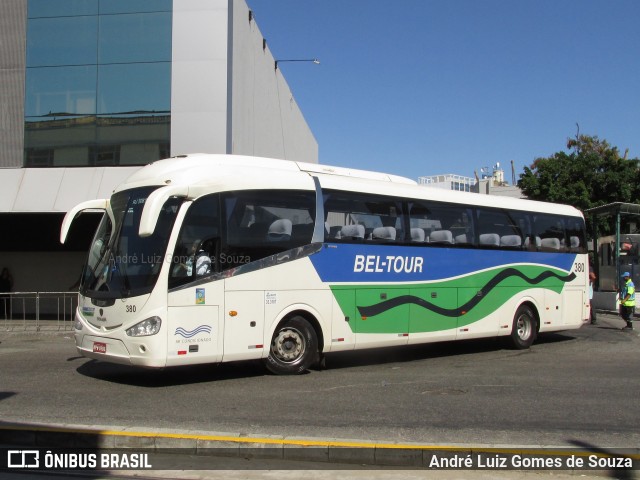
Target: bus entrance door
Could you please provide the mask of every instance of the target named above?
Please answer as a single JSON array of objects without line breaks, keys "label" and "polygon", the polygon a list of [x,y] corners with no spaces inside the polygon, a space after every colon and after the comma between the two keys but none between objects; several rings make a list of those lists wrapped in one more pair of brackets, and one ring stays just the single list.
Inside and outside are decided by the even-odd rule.
[{"label": "bus entrance door", "polygon": [[222,282],[217,282],[199,287],[187,288],[168,294],[168,333],[167,366],[203,363],[215,363],[221,361],[222,353],[222,330],[220,326],[220,306],[216,305],[222,297]]}]

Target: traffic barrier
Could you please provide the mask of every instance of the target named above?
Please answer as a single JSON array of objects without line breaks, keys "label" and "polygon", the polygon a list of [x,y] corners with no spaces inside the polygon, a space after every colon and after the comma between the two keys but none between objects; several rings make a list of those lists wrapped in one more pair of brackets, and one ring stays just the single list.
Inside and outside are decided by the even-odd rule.
[{"label": "traffic barrier", "polygon": [[3,293],[0,297],[0,330],[7,331],[69,331],[73,330],[75,312],[78,302],[78,292],[17,292]]}]

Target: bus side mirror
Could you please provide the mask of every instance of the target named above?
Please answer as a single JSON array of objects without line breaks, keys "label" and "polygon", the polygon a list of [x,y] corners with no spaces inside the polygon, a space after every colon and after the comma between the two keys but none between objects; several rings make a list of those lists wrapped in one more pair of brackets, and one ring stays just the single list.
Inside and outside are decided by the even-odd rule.
[{"label": "bus side mirror", "polygon": [[140,237],[148,237],[152,235],[155,229],[156,224],[165,202],[171,197],[187,197],[190,189],[186,186],[167,186],[157,189],[151,193],[146,201],[141,215],[138,233]]},{"label": "bus side mirror", "polygon": [[109,209],[109,199],[95,199],[80,203],[67,212],[62,223],[60,235],[60,242],[64,244],[71,226],[76,216],[80,213],[87,210],[93,210],[108,211],[110,218],[112,215]]}]

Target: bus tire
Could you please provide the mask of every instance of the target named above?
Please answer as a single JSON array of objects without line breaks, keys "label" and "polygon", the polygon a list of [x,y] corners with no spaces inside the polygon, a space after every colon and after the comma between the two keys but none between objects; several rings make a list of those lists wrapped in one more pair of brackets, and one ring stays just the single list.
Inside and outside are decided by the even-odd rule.
[{"label": "bus tire", "polygon": [[528,349],[533,343],[536,337],[537,327],[537,322],[536,317],[532,309],[528,305],[523,305],[518,308],[514,317],[510,338],[512,347],[516,349]]},{"label": "bus tire", "polygon": [[318,342],[315,330],[303,316],[296,315],[281,323],[275,331],[271,341],[269,355],[265,361],[266,368],[274,374],[287,375],[299,374],[305,371],[318,359]]}]

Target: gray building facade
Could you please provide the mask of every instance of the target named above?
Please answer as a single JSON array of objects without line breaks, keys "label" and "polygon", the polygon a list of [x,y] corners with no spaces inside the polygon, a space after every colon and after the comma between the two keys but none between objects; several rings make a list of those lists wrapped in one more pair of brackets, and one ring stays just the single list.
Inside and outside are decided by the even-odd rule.
[{"label": "gray building facade", "polygon": [[61,246],[57,240],[60,223],[66,210],[87,199],[108,197],[114,186],[143,165],[164,157],[190,153],[224,153],[261,156],[318,163],[318,145],[279,69],[275,69],[274,58],[244,0],[3,0],[0,4],[0,232],[0,266],[10,267],[15,279],[14,289],[27,291],[60,290],[72,285],[77,277],[95,221],[89,221],[71,237],[69,246]]}]

